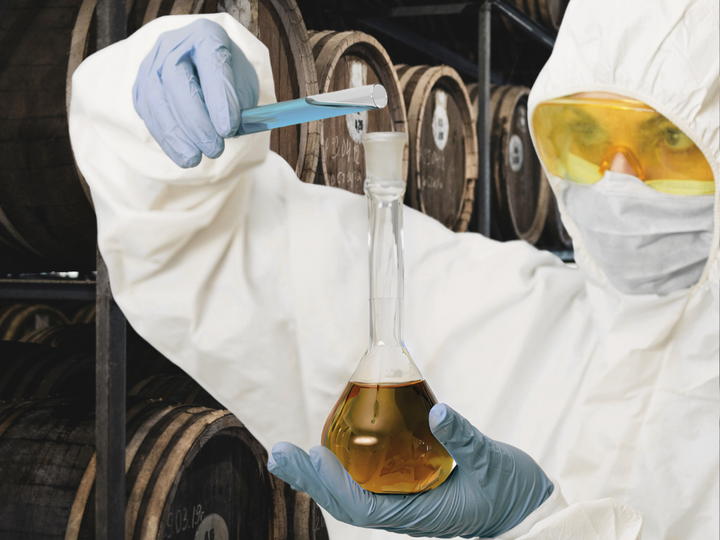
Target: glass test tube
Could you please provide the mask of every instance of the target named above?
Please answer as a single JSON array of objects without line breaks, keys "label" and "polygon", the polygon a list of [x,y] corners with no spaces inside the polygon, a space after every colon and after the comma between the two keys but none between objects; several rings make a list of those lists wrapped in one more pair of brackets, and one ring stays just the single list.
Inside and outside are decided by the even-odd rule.
[{"label": "glass test tube", "polygon": [[379,84],[374,84],[287,101],[241,110],[241,124],[237,134],[242,135],[254,133],[292,125],[365,111],[384,108],[387,104],[387,94],[383,86]]}]

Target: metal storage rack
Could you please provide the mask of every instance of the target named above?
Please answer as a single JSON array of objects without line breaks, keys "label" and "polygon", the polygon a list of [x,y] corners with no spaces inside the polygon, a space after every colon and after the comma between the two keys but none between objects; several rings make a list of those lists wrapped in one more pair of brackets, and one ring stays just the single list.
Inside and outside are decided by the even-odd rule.
[{"label": "metal storage rack", "polygon": [[[125,540],[125,412],[126,348],[126,319],[112,297],[106,266],[98,252],[96,280],[0,279],[0,299],[45,300],[95,300],[97,309],[96,336],[96,439],[97,471],[95,489],[95,536],[97,540]],[[378,32],[392,36],[467,75],[478,78],[480,108],[477,126],[481,167],[475,193],[479,211],[475,213],[477,231],[489,237],[491,219],[490,210],[491,182],[490,159],[490,120],[489,101],[491,81],[500,82],[490,72],[490,52],[491,42],[490,21],[493,9],[499,10],[525,32],[544,45],[552,48],[555,39],[546,30],[504,0],[487,0],[463,3],[400,7],[389,10],[380,17],[360,19],[364,25]],[[391,18],[457,14],[477,10],[478,22],[478,66],[461,56],[391,22]],[[127,0],[97,0],[98,50],[126,37],[125,14]]]},{"label": "metal storage rack", "polygon": [[[0,299],[13,300],[83,300],[96,302],[96,447],[95,514],[95,539],[100,540],[125,540],[125,428],[126,320],[112,297],[106,266],[98,252],[96,280],[66,279],[56,280],[41,276],[33,279],[0,279]],[[98,50],[126,37],[125,14],[126,0],[97,0],[97,46]],[[4,3],[0,2],[0,13],[4,8]]]},{"label": "metal storage rack", "polygon": [[63,280],[51,280],[41,276],[37,279],[0,279],[0,299],[19,300],[80,300],[96,302],[96,401],[95,420],[96,430],[96,455],[95,506],[96,510],[95,537],[99,540],[124,540],[125,508],[125,374],[126,358],[125,351],[126,323],[125,318],[112,297],[106,266],[98,254],[97,277],[95,281],[67,279]]}]

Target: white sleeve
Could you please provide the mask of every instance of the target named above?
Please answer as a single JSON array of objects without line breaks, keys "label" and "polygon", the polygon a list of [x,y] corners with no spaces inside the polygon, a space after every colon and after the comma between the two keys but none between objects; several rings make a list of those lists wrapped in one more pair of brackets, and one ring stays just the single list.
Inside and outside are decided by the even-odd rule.
[{"label": "white sleeve", "polygon": [[[85,60],[74,74],[69,123],[75,159],[90,188],[98,220],[98,246],[107,265],[114,297],[136,331],[238,415],[265,447],[284,439],[306,448],[319,442],[323,421],[366,348],[368,339],[368,293],[367,208],[365,198],[342,190],[301,183],[284,160],[269,150],[269,133],[260,133],[227,140],[223,155],[213,160],[205,157],[196,168],[180,169],[166,156],[134,109],[131,93],[139,66],[161,33],[186,25],[201,16],[173,16],[156,19],[125,40],[102,50]],[[443,324],[424,328],[415,315],[429,308],[461,312],[468,302],[455,289],[465,286],[468,271],[478,275],[474,289],[483,289],[483,260],[497,265],[496,251],[517,254],[505,258],[511,266],[537,252],[528,246],[504,246],[476,235],[457,235],[425,215],[405,209],[406,282],[408,274],[427,292],[406,305],[407,323],[433,339],[448,332]],[[227,14],[204,15],[222,25],[256,69],[261,89],[260,104],[275,101],[267,48]],[[462,276],[458,281],[438,279],[445,273]]]},{"label": "white sleeve", "polygon": [[[216,160],[205,159],[194,169],[180,169],[165,155],[133,108],[132,89],[140,63],[162,33],[188,24],[199,16],[174,16],[157,19],[126,39],[87,58],[74,74],[69,123],[75,159],[90,188],[98,220],[98,244],[108,267],[114,297],[134,329],[235,413],[266,448],[283,439],[307,448],[319,443],[323,422],[366,348],[368,340],[368,297],[367,206],[364,197],[333,188],[303,184],[284,160],[269,150],[268,132],[227,140],[224,154]],[[574,292],[583,282],[552,256],[521,242],[498,243],[474,234],[455,234],[427,216],[405,208],[406,341],[422,369],[435,370],[432,380],[444,386],[440,369],[450,372],[475,360],[481,347],[492,357],[487,332],[496,332],[485,321],[503,322],[506,315],[517,329],[534,322],[534,310],[502,311],[522,299],[541,305],[544,315],[557,321],[573,315]],[[547,531],[591,530],[602,516],[623,516],[619,506],[602,501],[560,510],[560,492],[535,513],[539,518],[526,533],[527,520],[518,526],[523,538],[549,538]],[[229,15],[204,15],[222,25],[256,69],[261,89],[260,104],[275,101],[268,50]],[[477,395],[457,390],[453,405],[465,413]],[[345,527],[342,538],[366,537],[369,532]],[[582,533],[572,538],[610,538]],[[331,532],[341,525],[328,523]],[[457,377],[445,386],[457,385]]]},{"label": "white sleeve", "polygon": [[502,540],[640,540],[642,529],[642,516],[637,511],[616,499],[610,498],[567,505],[557,481],[552,480],[555,487],[550,497],[539,507],[514,528],[496,538]]}]

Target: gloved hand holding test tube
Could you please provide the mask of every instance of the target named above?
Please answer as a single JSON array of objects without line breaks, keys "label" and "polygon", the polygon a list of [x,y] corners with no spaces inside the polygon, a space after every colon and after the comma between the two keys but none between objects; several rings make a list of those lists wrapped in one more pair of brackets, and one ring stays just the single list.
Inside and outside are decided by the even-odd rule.
[{"label": "gloved hand holding test tube", "polygon": [[256,107],[260,96],[258,75],[240,48],[231,41],[223,28],[215,22],[199,19],[184,27],[163,33],[142,63],[133,90],[133,100],[136,111],[164,152],[181,168],[197,167],[204,155],[214,160],[224,152],[225,139],[291,125],[385,107],[387,103],[386,89],[380,83]]},{"label": "gloved hand holding test tube", "polygon": [[358,87],[267,105],[245,109],[241,110],[241,120],[237,135],[244,135],[297,124],[360,112],[384,108],[387,104],[387,93],[384,87],[379,84]]}]

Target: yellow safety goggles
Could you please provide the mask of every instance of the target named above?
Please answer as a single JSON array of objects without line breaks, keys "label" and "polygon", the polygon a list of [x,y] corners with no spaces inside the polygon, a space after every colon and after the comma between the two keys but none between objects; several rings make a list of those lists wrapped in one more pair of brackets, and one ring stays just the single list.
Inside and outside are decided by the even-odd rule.
[{"label": "yellow safety goggles", "polygon": [[667,193],[686,195],[712,194],[715,190],[714,176],[707,159],[691,139],[669,120],[644,103],[630,99],[560,98],[541,103],[535,110],[532,121],[540,158],[550,172],[567,180],[583,184],[598,182],[610,167],[615,154],[621,153],[633,169],[634,175],[651,187]]}]

